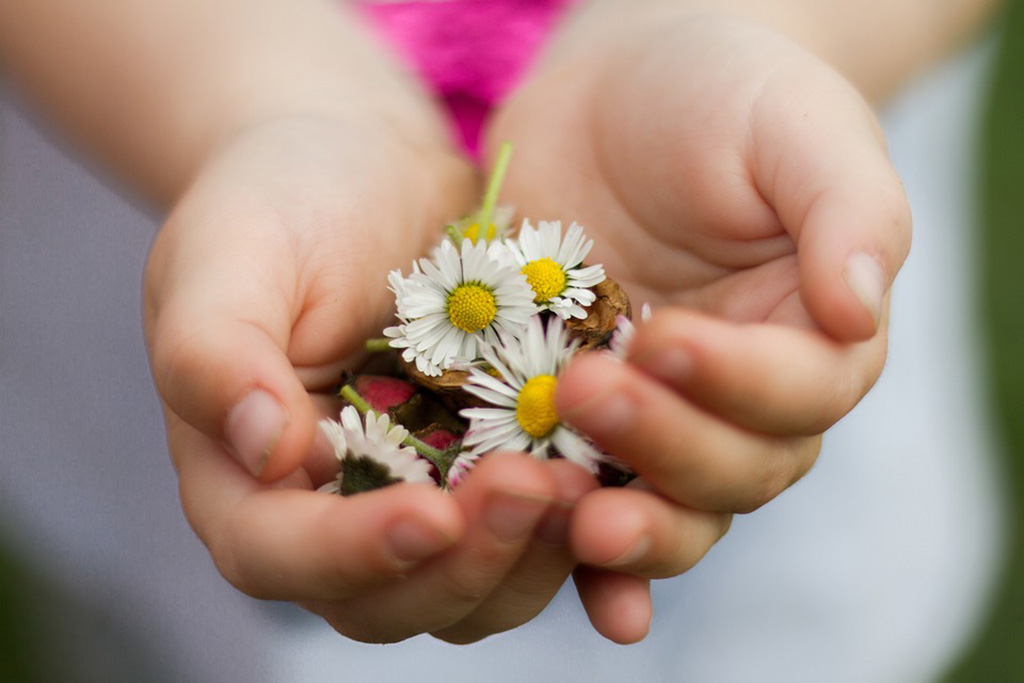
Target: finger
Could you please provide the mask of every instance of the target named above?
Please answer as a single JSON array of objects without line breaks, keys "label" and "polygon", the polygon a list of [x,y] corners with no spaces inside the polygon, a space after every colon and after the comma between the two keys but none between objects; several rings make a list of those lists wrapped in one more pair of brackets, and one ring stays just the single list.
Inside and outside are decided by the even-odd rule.
[{"label": "finger", "polygon": [[[340,469],[340,463],[334,448],[322,430],[318,428],[308,454],[302,466],[302,470],[308,475],[312,488],[317,488],[335,479]],[[310,394],[319,418],[338,421],[344,403],[337,395],[315,394]]]},{"label": "finger", "polygon": [[735,324],[688,311],[667,308],[658,310],[647,323],[639,326],[630,346],[629,360],[638,368],[709,411],[750,430],[774,435],[813,435],[821,433],[850,411],[874,384],[882,370],[886,352],[886,334],[879,334],[864,342],[849,344],[838,343],[815,330],[770,324]]},{"label": "finger", "polygon": [[642,577],[584,566],[580,566],[572,573],[577,592],[593,627],[603,636],[618,644],[631,644],[643,640],[649,631],[652,615],[652,605],[650,593],[650,581]]},{"label": "finger", "polygon": [[[286,239],[272,229],[258,230],[266,221],[255,207],[249,212],[237,207],[227,215],[215,212],[207,216],[182,215],[172,219],[161,232],[151,254],[146,281],[146,326],[153,375],[159,392],[169,409],[201,432],[228,445],[231,453],[254,475],[270,482],[297,468],[309,450],[315,431],[316,413],[304,387],[296,376],[286,352],[294,316],[292,309],[297,276],[289,270]],[[251,227],[255,234],[243,236],[235,234],[238,225]],[[201,244],[194,243],[195,232],[202,232]],[[213,215],[224,219],[211,225]]]},{"label": "finger", "polygon": [[508,630],[527,622],[540,613],[556,594],[577,563],[568,547],[568,532],[572,511],[578,501],[598,486],[597,481],[582,468],[565,460],[553,460],[545,463],[554,478],[557,489],[553,503],[535,530],[534,536],[516,565],[502,583],[471,613],[454,625],[433,633],[436,637],[454,643],[472,642],[488,635]]},{"label": "finger", "polygon": [[450,496],[430,486],[401,484],[348,498],[305,490],[268,487],[251,478],[220,446],[170,414],[168,428],[171,447],[177,452],[182,504],[190,523],[208,548],[220,572],[236,587],[254,597],[283,600],[335,600],[395,578],[427,559],[454,545],[465,531],[462,513]]},{"label": "finger", "polygon": [[650,491],[637,488],[609,489],[594,492],[580,502],[574,515],[571,536],[572,549],[580,562],[600,568],[651,578],[666,578],[684,573],[697,564],[728,530],[732,516],[728,514],[704,512],[680,506]]},{"label": "finger", "polygon": [[559,416],[595,440],[600,447],[623,461],[669,498],[695,509],[724,512],[750,512],[773,498],[810,470],[820,446],[820,437],[784,437],[758,434],[738,427],[710,413],[640,371],[601,353],[580,355],[562,374],[555,394]]},{"label": "finger", "polygon": [[766,89],[758,101],[753,122],[754,181],[797,244],[802,300],[818,324],[841,340],[862,340],[874,335],[883,315],[885,297],[910,248],[911,218],[903,187],[887,156],[880,128],[868,105],[848,85],[834,77],[822,77],[822,88],[811,91],[814,101],[794,96],[792,88]]},{"label": "finger", "polygon": [[442,555],[424,564],[405,579],[341,602],[313,606],[342,635],[365,642],[395,642],[421,633],[440,631],[466,617],[491,595],[517,564],[530,544],[535,529],[556,496],[556,485],[550,472],[539,462],[522,454],[488,454],[451,495],[457,502],[468,525],[458,544]]}]

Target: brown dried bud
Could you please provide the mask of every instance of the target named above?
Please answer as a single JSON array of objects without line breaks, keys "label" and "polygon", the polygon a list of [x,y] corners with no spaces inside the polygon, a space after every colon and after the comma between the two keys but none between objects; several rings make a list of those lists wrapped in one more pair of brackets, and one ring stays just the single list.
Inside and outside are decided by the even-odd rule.
[{"label": "brown dried bud", "polygon": [[410,379],[424,388],[440,400],[450,410],[457,412],[463,408],[472,407],[485,407],[489,404],[463,390],[463,386],[468,380],[469,372],[461,370],[447,370],[437,377],[428,376],[417,369],[414,363],[402,360],[403,369]]},{"label": "brown dried bud", "polygon": [[616,318],[621,315],[631,319],[631,307],[629,298],[619,284],[610,278],[606,279],[591,289],[597,296],[596,301],[586,309],[588,314],[585,319],[570,318],[565,323],[571,337],[582,339],[581,350],[598,348],[606,346],[617,325]]}]

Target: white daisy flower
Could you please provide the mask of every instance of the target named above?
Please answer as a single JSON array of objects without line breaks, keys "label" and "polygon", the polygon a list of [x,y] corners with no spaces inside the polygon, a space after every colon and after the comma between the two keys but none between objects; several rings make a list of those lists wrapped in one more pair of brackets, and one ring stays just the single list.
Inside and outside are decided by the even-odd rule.
[{"label": "white daisy flower", "polygon": [[481,226],[479,213],[475,213],[448,226],[447,231],[457,246],[464,240],[469,240],[475,245],[480,239],[489,244],[503,242],[508,234],[515,211],[513,207],[497,207],[486,227]]},{"label": "white daisy flower", "polygon": [[437,376],[457,363],[469,363],[477,359],[479,342],[497,343],[499,331],[510,333],[522,327],[538,310],[533,301],[533,292],[523,276],[513,268],[502,264],[489,254],[486,242],[463,241],[459,251],[447,239],[434,251],[434,261],[421,258],[408,279],[392,272],[391,287],[396,294],[397,310],[400,325],[387,328],[383,333],[391,339],[391,347],[404,349],[403,356],[407,362],[415,362],[419,371],[429,376]]},{"label": "white daisy flower", "polygon": [[[609,341],[608,352],[611,356],[624,361],[629,352],[629,348],[635,335],[636,327],[630,319],[621,315],[616,317],[616,328]],[[641,310],[641,321],[645,323],[651,318],[651,308],[649,303],[643,303]]]},{"label": "white daisy flower", "polygon": [[354,406],[346,406],[340,414],[341,422],[323,418],[319,423],[320,429],[329,441],[341,465],[338,477],[332,482],[320,488],[321,491],[346,495],[375,488],[402,481],[411,482],[433,482],[430,463],[420,457],[414,449],[401,445],[409,433],[403,426],[390,424],[390,418],[385,414],[366,413],[365,423]]},{"label": "white daisy flower", "polygon": [[575,222],[571,224],[563,239],[560,222],[541,221],[535,229],[528,220],[524,220],[517,239],[508,241],[510,252],[534,291],[536,304],[557,314],[564,319],[574,317],[582,319],[587,317],[586,307],[594,303],[596,296],[591,288],[606,279],[602,265],[580,267],[594,242],[585,238],[582,227]]},{"label": "white daisy flower", "polygon": [[[402,274],[400,270],[390,271],[388,278],[388,289],[394,293],[396,297],[396,301],[404,298],[407,279]],[[413,262],[413,273],[420,273],[421,271],[417,262]]]},{"label": "white daisy flower", "polygon": [[471,421],[463,442],[475,456],[498,449],[526,451],[538,459],[546,459],[552,447],[564,457],[596,473],[599,463],[610,460],[585,439],[559,420],[554,403],[554,395],[559,375],[577,349],[579,341],[570,341],[561,319],[552,317],[546,329],[538,316],[529,321],[521,338],[502,333],[500,345],[484,348],[482,352],[484,358],[500,376],[500,380],[477,367],[471,369],[465,390],[495,406],[491,408],[470,408],[460,411],[460,415]]},{"label": "white daisy flower", "polygon": [[448,469],[446,477],[446,488],[452,490],[458,486],[468,475],[471,470],[475,467],[480,456],[469,452],[462,452],[452,462]]}]

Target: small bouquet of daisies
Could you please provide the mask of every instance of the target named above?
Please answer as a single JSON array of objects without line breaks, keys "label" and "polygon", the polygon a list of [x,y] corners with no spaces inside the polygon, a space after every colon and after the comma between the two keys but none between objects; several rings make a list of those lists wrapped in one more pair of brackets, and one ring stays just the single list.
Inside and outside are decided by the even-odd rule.
[{"label": "small bouquet of daisies", "polygon": [[401,482],[432,482],[445,489],[455,488],[479,459],[496,450],[524,451],[539,459],[562,457],[583,466],[609,485],[620,485],[632,478],[629,470],[559,419],[553,398],[561,374],[575,353],[596,348],[621,357],[632,332],[629,299],[599,264],[585,263],[592,246],[580,224],[525,220],[513,231],[511,209],[496,207],[496,200],[512,150],[508,144],[501,149],[479,211],[446,227],[439,244],[428,257],[416,260],[408,273],[392,271],[388,285],[395,296],[396,324],[383,330],[384,338],[367,342],[367,348],[379,354],[374,364],[385,370],[345,376],[339,392],[346,403],[338,420],[322,420],[320,426],[340,461],[338,476],[320,490],[349,495]]}]

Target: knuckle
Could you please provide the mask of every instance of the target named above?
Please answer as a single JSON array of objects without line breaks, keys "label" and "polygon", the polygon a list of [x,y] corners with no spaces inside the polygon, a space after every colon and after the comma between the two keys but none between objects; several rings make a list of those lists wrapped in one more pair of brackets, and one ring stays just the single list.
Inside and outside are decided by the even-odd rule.
[{"label": "knuckle", "polygon": [[230,529],[224,520],[211,520],[200,514],[199,509],[187,486],[179,486],[182,507],[187,520],[193,531],[205,546],[218,572],[231,585],[240,591],[252,597],[261,597],[244,569],[245,564],[237,554],[235,540]]},{"label": "knuckle", "polygon": [[684,523],[680,525],[671,543],[655,557],[651,557],[642,572],[650,578],[669,578],[687,572],[700,563],[710,550],[727,532],[732,520],[732,514],[707,512],[687,511]]},{"label": "knuckle", "polygon": [[253,536],[254,532],[247,524],[235,522],[232,517],[220,521],[212,530],[205,542],[218,572],[234,587],[241,592],[256,599],[271,600],[283,598],[279,587],[274,579],[282,577],[280,571],[267,566],[266,562],[260,560],[260,546]]},{"label": "knuckle", "polygon": [[864,397],[878,380],[884,367],[887,341],[884,334],[880,333],[860,346],[852,356],[844,361],[822,398],[808,409],[817,411],[817,417],[809,422],[803,432],[803,436],[814,436],[820,434],[844,418]]},{"label": "knuckle", "polygon": [[194,377],[199,368],[201,347],[198,343],[195,335],[183,333],[188,327],[176,323],[170,314],[162,314],[154,320],[150,346],[151,364],[155,382],[165,399],[171,399],[183,390],[185,378]]},{"label": "knuckle", "polygon": [[481,571],[466,571],[462,568],[458,571],[453,567],[442,570],[442,592],[445,596],[446,609],[452,613],[463,614],[468,613],[487,597],[489,593],[489,582]]},{"label": "knuckle", "polygon": [[771,501],[797,481],[806,473],[813,461],[801,456],[798,444],[802,444],[806,439],[777,439],[761,461],[761,470],[749,495],[735,511],[744,514],[752,512],[762,507]]},{"label": "knuckle", "polygon": [[642,565],[634,568],[636,572],[644,576],[655,579],[664,578],[670,578],[687,572],[699,563],[709,548],[696,546],[679,539],[675,547],[668,551],[664,557],[652,558]]},{"label": "knuckle", "polygon": [[259,599],[267,599],[271,596],[266,594],[265,590],[253,580],[253,574],[245,569],[245,563],[240,559],[233,546],[227,542],[217,540],[207,542],[208,549],[218,571],[225,580],[238,590],[251,597]]}]

